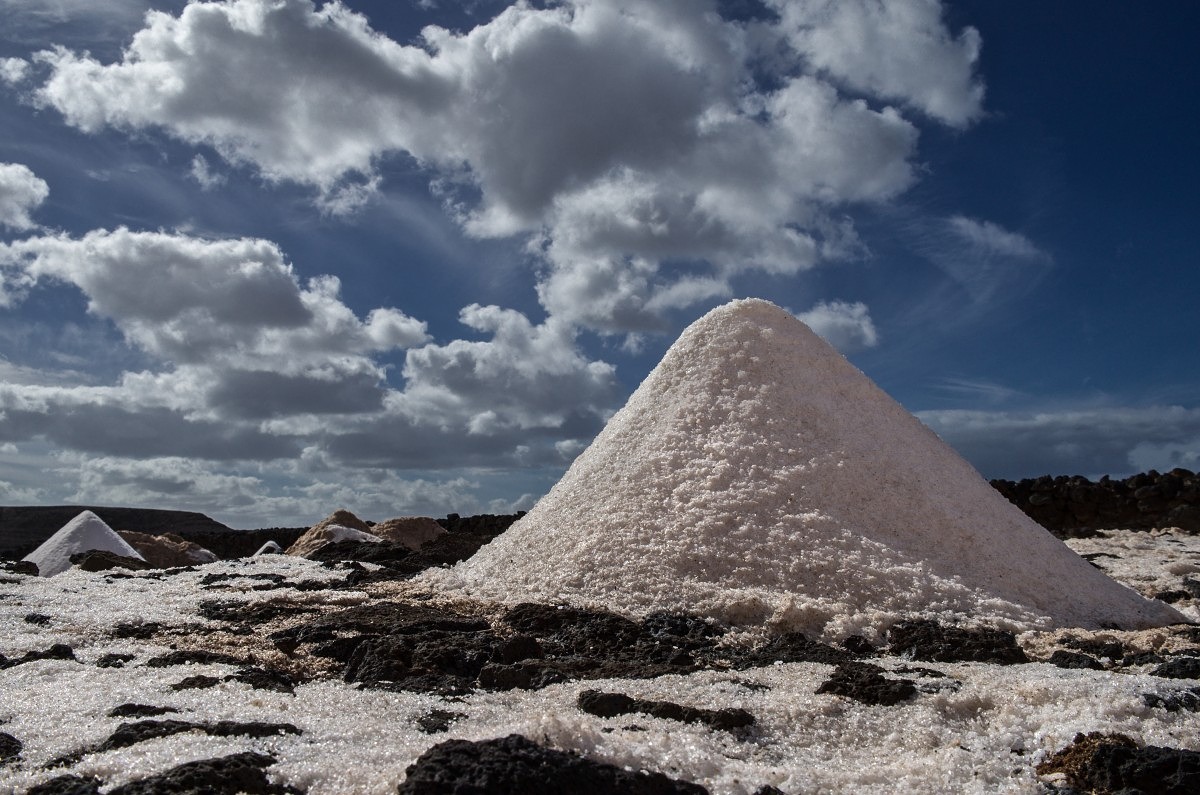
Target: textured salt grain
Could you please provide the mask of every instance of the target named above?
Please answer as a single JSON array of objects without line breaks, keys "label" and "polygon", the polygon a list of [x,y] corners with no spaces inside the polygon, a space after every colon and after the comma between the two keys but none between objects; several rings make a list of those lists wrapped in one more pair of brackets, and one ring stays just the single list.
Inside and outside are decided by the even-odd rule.
[{"label": "textured salt grain", "polygon": [[763,624],[839,637],[858,632],[870,635],[904,617],[922,616],[1022,629],[1112,624],[1134,628],[1179,622],[1183,616],[1165,604],[1148,601],[1090,566],[1004,499],[949,447],[796,318],[765,300],[742,300],[717,308],[690,326],[550,493],[508,531],[452,570],[428,572],[423,579],[432,585],[506,602],[553,601],[602,606],[635,616],[664,609],[704,613],[737,624]]},{"label": "textured salt grain", "polygon": [[37,564],[41,577],[52,577],[71,568],[70,555],[93,550],[101,550],[144,561],[142,556],[91,510],[84,510],[23,559]]}]

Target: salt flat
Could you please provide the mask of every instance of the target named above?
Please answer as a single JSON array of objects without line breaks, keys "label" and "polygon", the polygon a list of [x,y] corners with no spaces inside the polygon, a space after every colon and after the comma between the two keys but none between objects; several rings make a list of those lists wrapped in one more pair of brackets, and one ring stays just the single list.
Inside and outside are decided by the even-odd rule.
[{"label": "salt flat", "polygon": [[[0,652],[11,661],[59,642],[71,646],[76,660],[35,660],[0,670],[0,730],[21,740],[21,755],[0,768],[0,792],[18,792],[61,775],[95,776],[109,786],[148,777],[189,761],[253,750],[271,755],[270,779],[311,793],[391,792],[405,779],[405,769],[426,749],[451,737],[478,740],[519,733],[546,745],[627,767],[654,769],[720,793],[752,793],[769,784],[784,792],[1044,792],[1034,768],[1081,731],[1121,732],[1142,743],[1200,751],[1200,714],[1148,705],[1144,694],[1167,695],[1199,686],[1200,681],[1153,677],[1154,663],[1098,670],[1065,669],[1039,661],[1018,665],[918,662],[885,654],[870,661],[917,684],[916,696],[893,706],[871,706],[847,697],[815,693],[834,666],[818,663],[771,664],[748,670],[705,670],[683,675],[561,682],[540,689],[446,695],[389,691],[343,682],[336,673],[321,674],[321,661],[299,652],[290,660],[264,638],[228,635],[225,622],[200,617],[196,606],[214,593],[226,604],[299,604],[329,613],[350,605],[405,600],[429,605],[432,597],[408,583],[382,582],[357,589],[299,590],[286,584],[255,591],[272,574],[282,583],[339,583],[344,571],[301,558],[268,556],[211,564],[172,574],[69,571],[53,579],[7,575],[0,581]],[[1177,585],[1200,560],[1200,538],[1172,532],[1118,533],[1071,543],[1098,560],[1139,588]],[[107,717],[111,709],[127,702],[177,709],[165,717],[196,722],[253,721],[294,725],[301,733],[259,737],[217,737],[191,731],[84,756],[54,769],[47,763],[101,742],[130,718]],[[751,731],[739,734],[643,715],[598,718],[577,709],[578,693],[591,688],[696,706],[744,708],[757,719]],[[1159,652],[1163,660],[1200,654],[1195,631],[1181,627],[1149,630],[1028,632],[1018,640],[1043,661],[1065,640],[1117,641],[1130,651]],[[221,680],[240,667],[225,663],[146,666],[174,649],[236,651],[253,662],[311,674],[288,695],[230,679],[202,689],[173,689],[181,680],[203,674]],[[427,733],[420,720],[436,709],[461,715],[442,732]],[[113,637],[115,627],[151,623],[161,626],[146,639]],[[97,667],[110,654],[132,655],[123,667]],[[1200,617],[1194,600],[1177,605],[1192,621]],[[201,583],[228,574],[219,591]]]}]

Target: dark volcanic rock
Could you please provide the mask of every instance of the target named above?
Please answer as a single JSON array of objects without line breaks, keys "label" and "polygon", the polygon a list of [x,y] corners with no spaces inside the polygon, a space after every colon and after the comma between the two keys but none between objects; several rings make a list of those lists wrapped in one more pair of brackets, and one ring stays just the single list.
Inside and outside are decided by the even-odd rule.
[{"label": "dark volcanic rock", "polygon": [[4,560],[0,562],[0,571],[27,576],[39,576],[39,570],[37,565],[31,561],[17,560],[12,561]]},{"label": "dark volcanic rock", "polygon": [[1066,645],[1097,658],[1107,658],[1111,660],[1121,660],[1126,654],[1124,647],[1119,641],[1111,640],[1078,638],[1069,636],[1064,639]]},{"label": "dark volcanic rock", "polygon": [[1169,712],[1187,711],[1192,712],[1200,711],[1200,687],[1169,692],[1165,694],[1146,693],[1142,694],[1143,703],[1152,708],[1160,707]]},{"label": "dark volcanic rock", "polygon": [[1086,735],[1077,734],[1071,744],[1037,766],[1038,775],[1063,773],[1072,787],[1083,792],[1170,795],[1187,795],[1200,791],[1200,752],[1155,746],[1140,747],[1126,735],[1092,732]]},{"label": "dark volcanic rock", "polygon": [[601,717],[612,717],[624,714],[641,714],[688,723],[701,723],[716,729],[731,731],[753,725],[756,719],[749,712],[738,708],[713,710],[684,706],[670,702],[639,699],[616,693],[607,693],[595,690],[584,690],[578,697],[577,704],[580,710]]},{"label": "dark volcanic rock", "polygon": [[85,571],[95,572],[118,568],[133,570],[146,570],[153,568],[143,560],[128,556],[124,556],[104,550],[91,550],[83,552],[72,554],[69,559],[72,564]]},{"label": "dark volcanic rock", "polygon": [[113,626],[109,634],[115,638],[122,638],[148,640],[152,638],[164,628],[157,622],[120,622]]},{"label": "dark volcanic rock", "polygon": [[157,776],[133,782],[109,791],[111,795],[196,795],[236,795],[241,792],[250,795],[287,795],[298,791],[291,788],[272,784],[265,771],[275,760],[270,756],[247,752],[214,759],[197,761],[181,765]]},{"label": "dark volcanic rock", "polygon": [[122,653],[107,653],[100,657],[96,663],[96,667],[107,668],[119,668],[124,667],[124,664],[136,658],[135,655]]},{"label": "dark volcanic rock", "polygon": [[1018,646],[1013,633],[994,629],[972,630],[949,626],[944,626],[932,621],[913,621],[899,623],[891,627],[887,634],[892,655],[909,655],[916,659],[940,662],[953,662],[962,661],[991,663],[1003,665],[1025,663],[1029,661],[1022,649]]},{"label": "dark volcanic rock", "polygon": [[416,719],[416,724],[421,731],[428,734],[433,734],[448,731],[451,725],[459,720],[468,717],[465,713],[456,712],[438,709],[434,709]]},{"label": "dark volcanic rock", "polygon": [[237,681],[251,685],[254,689],[269,690],[293,695],[296,682],[290,675],[274,669],[250,666],[242,668],[234,674],[225,677],[225,681]]},{"label": "dark volcanic rock", "polygon": [[292,724],[280,723],[221,721],[210,723],[198,723],[168,719],[166,720],[148,720],[131,723],[121,724],[106,741],[97,746],[96,751],[106,751],[127,747],[147,740],[170,736],[184,732],[198,730],[212,736],[227,737],[233,736],[266,737],[284,734],[301,734],[300,730]]},{"label": "dark volcanic rock", "polygon": [[438,744],[424,753],[406,771],[407,777],[397,790],[400,795],[482,795],[486,793],[498,795],[560,795],[564,793],[587,793],[591,795],[700,795],[708,791],[695,784],[671,779],[658,772],[631,771],[540,746],[519,735],[511,735],[505,738],[479,742],[453,740]]},{"label": "dark volcanic rock", "polygon": [[21,658],[9,659],[0,654],[0,669],[42,660],[66,660],[77,661],[72,648],[65,644],[54,644],[44,651],[33,651],[25,653]]},{"label": "dark volcanic rock", "polygon": [[201,617],[211,620],[241,625],[246,633],[253,632],[254,627],[280,618],[314,612],[315,608],[309,605],[297,604],[285,598],[265,602],[245,603],[236,601],[206,600],[200,602],[198,612]]},{"label": "dark volcanic rock", "polygon": [[18,758],[23,748],[23,744],[16,737],[0,731],[0,764],[6,764]]},{"label": "dark volcanic rock", "polygon": [[1048,660],[1049,663],[1058,667],[1070,669],[1080,669],[1103,670],[1104,666],[1096,659],[1086,654],[1059,649],[1054,652]]},{"label": "dark volcanic rock", "polygon": [[54,778],[35,786],[28,790],[27,795],[99,795],[101,783],[99,779],[92,777],[83,777],[71,775],[65,775]]},{"label": "dark volcanic rock", "polygon": [[189,664],[220,664],[243,665],[247,664],[247,659],[223,653],[192,649],[174,651],[152,658],[144,664],[148,667],[165,667]]},{"label": "dark volcanic rock", "polygon": [[1200,532],[1200,477],[1187,469],[1178,468],[1164,474],[1153,470],[1120,480],[1104,477],[1095,482],[1083,477],[1043,477],[1018,481],[992,480],[992,486],[1033,519],[1061,538],[1089,537],[1102,528],[1122,528],[1145,529],[1160,527],[1179,527],[1191,533]]},{"label": "dark volcanic rock", "polygon": [[1200,679],[1200,658],[1187,656],[1182,656],[1166,661],[1150,672],[1154,676],[1185,679]]},{"label": "dark volcanic rock", "polygon": [[170,707],[162,707],[133,703],[126,703],[118,706],[109,711],[108,717],[154,717],[164,714],[180,712],[178,709]]},{"label": "dark volcanic rock", "polygon": [[450,534],[468,534],[482,536],[491,539],[506,531],[513,523],[525,515],[524,511],[513,514],[503,515],[484,514],[467,517],[462,517],[457,514],[450,514],[444,519],[437,520]]},{"label": "dark volcanic rock", "polygon": [[170,686],[172,690],[177,691],[192,689],[207,689],[215,686],[222,681],[220,678],[206,675],[193,675],[175,683]]},{"label": "dark volcanic rock", "polygon": [[843,662],[836,667],[828,680],[822,683],[815,692],[819,694],[827,693],[847,697],[865,704],[891,706],[916,696],[917,689],[913,682],[905,679],[888,679],[883,676],[884,669],[867,663],[857,662]]},{"label": "dark volcanic rock", "polygon": [[770,665],[776,662],[814,662],[835,665],[854,660],[856,655],[849,651],[836,648],[813,640],[800,632],[788,632],[774,637],[743,660],[741,667]]}]

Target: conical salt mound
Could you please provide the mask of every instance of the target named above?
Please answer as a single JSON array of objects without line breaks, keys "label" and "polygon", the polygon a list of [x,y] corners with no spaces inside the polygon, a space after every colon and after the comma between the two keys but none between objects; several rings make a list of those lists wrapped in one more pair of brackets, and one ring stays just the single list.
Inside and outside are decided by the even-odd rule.
[{"label": "conical salt mound", "polygon": [[948,446],[791,314],[764,300],[742,300],[719,307],[691,325],[550,493],[509,530],[452,570],[427,573],[430,583],[505,602],[546,601],[603,607],[636,616],[663,609],[705,614],[737,624],[763,624],[839,637],[855,632],[871,634],[903,618],[924,617],[1021,629],[1111,624],[1133,628],[1177,622],[1184,618],[1164,603],[1150,601],[1107,577],[1013,507]]},{"label": "conical salt mound", "polygon": [[119,555],[144,560],[142,556],[91,510],[85,510],[67,523],[24,559],[37,564],[40,575],[46,577],[54,576],[71,568],[70,555],[93,550],[107,551]]}]

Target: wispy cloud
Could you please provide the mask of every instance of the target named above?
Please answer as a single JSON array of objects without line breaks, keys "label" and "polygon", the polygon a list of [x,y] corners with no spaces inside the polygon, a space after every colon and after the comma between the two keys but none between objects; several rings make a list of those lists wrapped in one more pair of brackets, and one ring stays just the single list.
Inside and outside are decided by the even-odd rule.
[{"label": "wispy cloud", "polygon": [[1196,461],[1200,448],[1200,410],[1174,406],[1106,407],[1078,410],[1054,410],[1021,412],[957,410],[919,412],[917,416],[972,462],[986,477],[1022,478],[1042,474],[1124,475],[1147,468],[1168,469]]},{"label": "wispy cloud", "polygon": [[977,255],[985,257],[1003,257],[1027,260],[1048,260],[1049,256],[1024,235],[1010,231],[990,221],[983,221],[959,215],[947,219],[947,223],[952,233],[971,248]]}]

